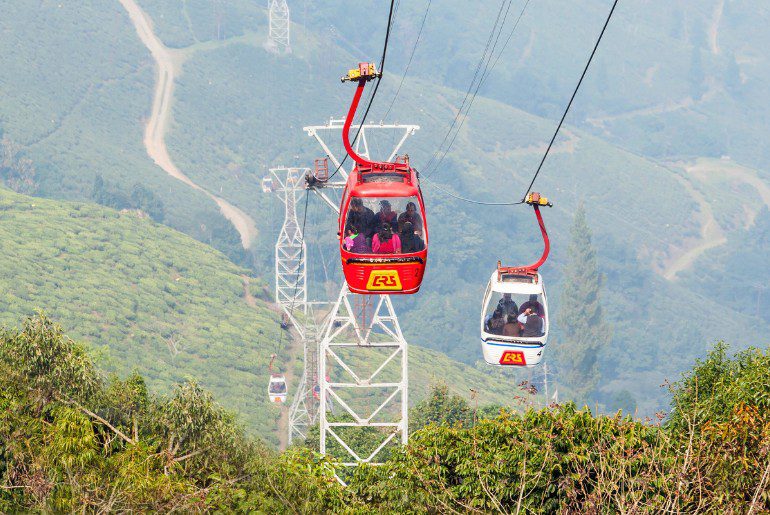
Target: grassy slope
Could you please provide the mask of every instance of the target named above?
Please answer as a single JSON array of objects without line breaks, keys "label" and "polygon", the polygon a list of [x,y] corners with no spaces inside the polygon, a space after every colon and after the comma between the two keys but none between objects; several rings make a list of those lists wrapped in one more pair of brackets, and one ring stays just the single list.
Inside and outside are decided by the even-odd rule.
[{"label": "grassy slope", "polygon": [[[243,270],[230,263],[221,253],[180,233],[136,216],[88,204],[66,203],[22,196],[0,189],[0,210],[3,272],[0,318],[4,324],[17,324],[23,316],[41,308],[60,322],[71,336],[105,348],[108,367],[123,374],[135,368],[148,377],[154,389],[165,390],[171,382],[192,378],[211,388],[226,406],[238,410],[251,428],[264,434],[273,428],[277,413],[268,408],[262,395],[269,358],[277,333],[276,316],[262,300],[254,310],[243,301]],[[167,341],[176,341],[179,354],[173,355]]]},{"label": "grassy slope", "polygon": [[[167,45],[176,47],[255,32],[251,42],[195,54],[188,63],[179,84],[175,127],[169,139],[171,153],[191,175],[258,217],[264,235],[278,222],[255,187],[264,163],[291,162],[297,153],[303,163],[318,153],[314,144],[297,130],[300,124],[322,120],[346,105],[350,90],[337,85],[336,78],[353,58],[378,53],[379,39],[364,37],[355,20],[366,18],[368,7],[331,2],[293,11],[293,20],[310,24],[314,37],[293,26],[294,55],[277,59],[261,50],[265,24],[264,9],[248,2],[212,3],[202,0],[177,3],[142,1]],[[11,72],[0,79],[4,95],[0,116],[7,134],[25,144],[46,134],[49,113],[62,124],[49,138],[26,150],[45,173],[44,193],[82,199],[96,169],[128,186],[139,177],[161,194],[171,213],[167,222],[192,234],[214,213],[213,206],[157,172],[141,150],[141,124],[149,106],[153,75],[151,62],[119,7],[80,6],[77,11],[43,3],[37,10],[21,11],[4,25]],[[644,374],[650,362],[636,359],[640,352],[658,359],[656,366],[677,370],[667,354],[669,335],[642,306],[673,305],[685,329],[678,338],[686,353],[700,354],[704,338],[724,335],[714,317],[692,324],[704,312],[693,305],[693,299],[719,309],[717,301],[693,296],[686,288],[657,281],[642,269],[665,256],[667,244],[694,235],[694,206],[670,172],[580,132],[575,154],[553,154],[539,186],[556,197],[560,207],[548,213],[556,247],[549,276],[554,301],[569,217],[576,202],[585,199],[609,276],[607,307],[616,325],[616,341],[604,365],[620,376],[637,367]],[[500,150],[544,143],[554,120],[539,119],[510,107],[517,106],[554,118],[565,99],[581,64],[573,56],[585,51],[607,6],[596,1],[554,21],[552,2],[531,6],[494,75],[481,91],[510,104],[506,106],[479,98],[439,177],[471,196],[495,196],[511,175],[516,185],[537,162],[537,152],[506,156]],[[573,112],[574,119],[641,108],[690,95],[694,84],[681,78],[696,49],[701,49],[706,74],[724,72],[726,60],[737,56],[735,23],[722,27],[722,56],[709,56],[704,33],[715,1],[700,9],[658,2],[645,7],[625,6],[609,33]],[[403,321],[412,341],[424,342],[471,363],[478,355],[475,342],[477,299],[496,256],[488,257],[490,241],[504,242],[508,259],[524,260],[536,238],[522,213],[472,209],[426,189],[433,220],[451,221],[433,230],[432,265],[423,297],[410,303]],[[469,20],[460,1],[433,10],[411,70],[418,79],[406,82],[392,116],[422,123],[423,129],[407,147],[420,168],[435,147],[461,98],[455,90],[435,88],[429,77],[464,91],[483,45],[494,6],[480,6],[478,15]],[[724,151],[705,135],[704,115],[726,123],[738,102],[716,100],[685,113],[611,122],[604,129],[586,128],[641,153]],[[408,55],[423,5],[402,5],[389,58],[391,71],[400,71]],[[750,74],[743,94],[759,95],[756,76],[764,60],[750,45],[741,49],[741,71]],[[384,82],[372,119],[381,114],[397,84],[397,74]],[[468,23],[479,25],[448,41],[445,35]],[[746,16],[728,3],[725,18],[740,21]],[[731,127],[730,148],[741,146],[740,127]],[[427,317],[446,330],[440,335],[420,322]],[[260,254],[267,256],[272,239],[259,241]],[[647,79],[647,72],[659,61],[662,65]],[[303,78],[292,83],[298,94],[289,91],[291,77]],[[645,382],[648,395],[658,379]],[[465,234],[458,250],[454,234]],[[75,57],[78,66],[60,66]],[[607,177],[623,177],[609,185]],[[39,52],[29,41],[48,50]]]},{"label": "grassy slope", "polygon": [[0,51],[5,56],[3,66],[10,72],[0,75],[0,132],[23,147],[23,151],[33,162],[38,171],[40,195],[77,200],[88,200],[96,173],[128,192],[136,181],[152,189],[166,206],[166,224],[225,249],[229,234],[217,234],[213,231],[231,232],[231,228],[210,199],[167,175],[148,158],[142,143],[144,125],[151,106],[155,77],[154,62],[142,45],[120,4],[101,5],[96,3],[64,4],[43,2],[38,5],[15,10],[13,17],[0,18]]},{"label": "grassy slope", "polygon": [[[193,378],[212,390],[226,407],[239,411],[250,429],[271,438],[278,410],[267,405],[264,393],[269,355],[275,351],[285,358],[285,351],[276,348],[277,316],[262,299],[254,310],[243,299],[243,270],[230,263],[222,254],[178,232],[138,217],[87,204],[59,202],[23,196],[0,188],[0,261],[5,264],[0,279],[0,323],[15,325],[25,315],[40,307],[61,323],[69,334],[104,349],[108,368],[124,374],[135,368],[147,376],[153,389],[164,391],[173,382]],[[514,385],[494,379],[481,372],[424,349],[412,349],[411,359],[412,396],[415,401],[423,397],[431,380],[462,377],[451,385],[466,395],[470,387],[481,392],[484,401],[505,403]],[[170,338],[178,342],[178,354],[173,357],[167,343]]]},{"label": "grassy slope", "polygon": [[[616,330],[614,344],[603,357],[607,392],[619,385],[636,393],[640,405],[652,411],[660,400],[659,384],[675,376],[714,339],[732,336],[719,322],[703,314],[719,308],[719,302],[658,279],[643,270],[663,267],[675,243],[698,236],[697,206],[680,183],[677,170],[666,168],[569,125],[550,158],[537,187],[555,197],[557,208],[547,213],[554,249],[548,273],[553,298],[558,306],[558,272],[565,261],[571,215],[578,202],[585,201],[602,257],[614,281],[609,282],[605,305]],[[280,222],[280,212],[257,191],[261,163],[290,162],[293,151],[306,163],[319,153],[313,141],[299,138],[300,125],[320,122],[347,104],[350,91],[336,83],[334,70],[343,69],[352,58],[341,48],[299,28],[295,29],[293,54],[276,58],[262,49],[259,38],[195,56],[187,63],[179,88],[175,116],[181,127],[170,135],[171,151],[200,182],[218,186],[244,209],[259,215],[263,235]],[[425,192],[432,216],[432,265],[419,299],[401,300],[403,324],[411,341],[438,349],[463,362],[474,363],[480,358],[476,341],[478,303],[490,270],[498,257],[507,260],[535,258],[537,238],[528,213],[481,208],[452,200],[426,184]],[[472,198],[495,200],[518,199],[555,123],[491,99],[478,97],[469,118],[435,178]],[[390,118],[417,123],[423,128],[405,146],[419,169],[425,164],[462,99],[462,93],[417,79],[407,79]],[[311,208],[310,252],[316,261],[321,257],[311,244],[325,245],[326,259],[333,254],[332,240],[317,231],[333,232],[329,210]],[[677,315],[676,345],[671,345],[672,331],[657,322],[656,306],[665,306]],[[398,82],[395,78],[384,82],[371,120],[383,114]],[[305,69],[310,79],[285,88],[287,76]],[[764,329],[747,322],[747,342]],[[490,242],[504,242],[503,250],[489,256]],[[389,138],[371,144],[375,152],[391,143]],[[513,190],[500,191],[500,186],[513,184]]]}]

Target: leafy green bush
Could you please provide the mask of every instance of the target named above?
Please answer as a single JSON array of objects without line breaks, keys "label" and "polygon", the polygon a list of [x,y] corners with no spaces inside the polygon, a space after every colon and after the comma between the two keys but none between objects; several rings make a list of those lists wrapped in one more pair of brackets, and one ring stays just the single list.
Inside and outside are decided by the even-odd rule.
[{"label": "leafy green bush", "polygon": [[192,383],[179,384],[170,396],[152,396],[140,375],[105,379],[94,367],[84,348],[63,336],[61,329],[41,314],[26,321],[22,330],[3,332],[0,344],[0,511],[174,511],[288,513],[421,513],[514,511],[541,512],[696,512],[700,511],[759,512],[770,510],[768,479],[770,475],[768,401],[770,351],[749,350],[730,358],[722,344],[673,387],[675,411],[665,425],[645,423],[623,415],[597,416],[572,404],[518,414],[503,412],[496,418],[473,417],[466,402],[439,384],[425,401],[417,404],[412,419],[429,424],[413,434],[407,447],[393,449],[389,460],[381,466],[360,466],[347,476],[349,486],[343,487],[334,476],[342,472],[333,461],[300,446],[278,456],[248,436],[205,390]]}]

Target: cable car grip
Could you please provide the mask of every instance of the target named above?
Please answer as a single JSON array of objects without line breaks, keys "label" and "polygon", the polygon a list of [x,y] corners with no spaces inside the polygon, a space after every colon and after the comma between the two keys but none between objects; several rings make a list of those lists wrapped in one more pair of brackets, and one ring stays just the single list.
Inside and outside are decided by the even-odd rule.
[{"label": "cable car grip", "polygon": [[537,192],[532,192],[526,196],[525,203],[533,207],[543,239],[544,245],[543,253],[538,261],[530,265],[521,267],[505,267],[501,266],[501,262],[498,262],[498,278],[505,274],[520,275],[527,275],[536,276],[540,267],[544,264],[547,259],[550,252],[550,242],[540,210],[540,206],[549,207],[553,207],[553,205],[547,198],[543,197]]},{"label": "cable car grip", "polygon": [[342,80],[358,80],[357,88],[352,101],[343,127],[342,134],[343,143],[347,153],[358,165],[368,167],[373,167],[374,163],[360,156],[354,151],[350,142],[349,133],[361,97],[366,83],[369,80],[374,77],[369,75],[361,75],[362,71],[366,70],[367,72],[374,69],[374,65],[367,63],[359,63],[359,70],[350,70],[347,77],[343,77]]}]

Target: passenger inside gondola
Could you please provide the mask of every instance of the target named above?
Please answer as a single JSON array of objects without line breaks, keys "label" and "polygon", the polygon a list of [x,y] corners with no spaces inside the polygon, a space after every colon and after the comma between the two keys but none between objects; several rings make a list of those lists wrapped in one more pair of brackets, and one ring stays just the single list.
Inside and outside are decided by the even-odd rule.
[{"label": "passenger inside gondola", "polygon": [[520,324],[522,324],[522,328],[521,337],[539,337],[543,335],[544,320],[533,308],[527,307],[523,313],[519,315],[517,319]]},{"label": "passenger inside gondola", "polygon": [[380,231],[373,236],[372,243],[372,251],[376,254],[399,254],[402,252],[401,241],[399,235],[394,233],[389,223],[384,223]]},{"label": "passenger inside gondola", "polygon": [[385,199],[379,201],[380,206],[380,210],[375,216],[375,233],[379,232],[386,223],[390,225],[392,229],[397,221],[397,214],[392,208],[390,201]]},{"label": "passenger inside gondola", "polygon": [[346,227],[345,234],[346,236],[343,242],[343,246],[348,251],[361,254],[370,253],[371,250],[364,234],[360,232],[354,224],[348,223]]},{"label": "passenger inside gondola", "polygon": [[511,293],[505,293],[498,303],[498,306],[501,307],[506,315],[513,314],[515,318],[519,314],[519,310],[516,303],[512,298]]},{"label": "passenger inside gondola", "polygon": [[404,253],[409,253],[424,251],[425,245],[423,241],[415,231],[411,222],[405,222],[401,230],[400,235],[402,251]]},{"label": "passenger inside gondola", "polygon": [[545,312],[543,306],[538,300],[538,295],[534,294],[531,294],[528,301],[523,303],[519,308],[519,314],[524,313],[527,309],[531,308],[538,316],[543,317],[545,316]]},{"label": "passenger inside gondola", "polygon": [[365,206],[362,199],[357,197],[353,197],[350,203],[350,207],[347,222],[353,224],[360,232],[364,234],[365,238],[370,241],[374,234],[375,226],[375,216],[373,211],[369,208]]},{"label": "passenger inside gondola", "polygon": [[485,322],[486,331],[491,334],[502,334],[503,328],[505,324],[505,317],[504,313],[502,309],[498,307],[492,314],[488,316]]},{"label": "passenger inside gondola", "polygon": [[398,216],[398,222],[400,230],[406,222],[411,222],[415,231],[418,235],[422,236],[423,229],[422,220],[417,210],[416,204],[413,202],[407,202],[405,211]]},{"label": "passenger inside gondola", "polygon": [[506,323],[502,329],[502,336],[520,337],[522,331],[521,326],[518,321],[516,315],[512,314],[507,315]]}]

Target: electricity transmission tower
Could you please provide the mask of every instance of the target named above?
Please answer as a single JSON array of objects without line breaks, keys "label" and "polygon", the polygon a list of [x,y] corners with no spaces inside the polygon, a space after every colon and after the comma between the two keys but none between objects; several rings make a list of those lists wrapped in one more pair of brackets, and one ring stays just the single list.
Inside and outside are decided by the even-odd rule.
[{"label": "electricity transmission tower", "polygon": [[306,194],[305,190],[304,175],[308,169],[279,167],[270,169],[271,181],[263,181],[263,190],[275,192],[284,205],[284,219],[275,248],[275,274],[276,302],[283,307],[288,307],[287,313],[289,317],[293,317],[293,311],[298,308],[302,313],[307,313],[307,305],[306,246],[300,223],[297,216],[297,201]]},{"label": "electricity transmission tower", "polygon": [[281,307],[291,325],[299,334],[303,347],[304,370],[294,394],[289,413],[288,442],[290,446],[296,437],[303,440],[307,437],[307,430],[315,423],[318,410],[318,393],[313,391],[318,382],[318,329],[316,319],[317,303],[307,302],[307,265],[306,260],[307,248],[303,232],[304,220],[300,221],[297,214],[297,205],[304,195],[307,195],[304,178],[310,169],[291,167],[270,168],[270,175],[263,180],[263,191],[275,193],[284,205],[284,220],[275,247],[275,285],[276,301]]},{"label": "electricity transmission tower", "polygon": [[278,54],[283,51],[287,53],[291,53],[290,42],[290,15],[288,6],[286,0],[268,0],[269,32],[267,47]]},{"label": "electricity transmission tower", "polygon": [[[343,189],[348,174],[323,138],[328,134],[339,137],[345,120],[331,119],[324,125],[303,127],[309,136],[314,137],[338,172],[339,179],[335,181],[320,177],[319,169],[278,167],[270,169],[270,176],[263,180],[263,190],[275,192],[284,205],[284,222],[276,244],[276,298],[302,339],[304,352],[304,369],[289,411],[289,442],[306,438],[310,427],[319,422],[321,453],[333,455],[349,467],[363,462],[376,463],[383,450],[393,441],[405,444],[408,436],[408,378],[407,345],[389,295],[357,295],[350,293],[344,281],[335,302],[308,301],[306,247],[301,221],[296,214],[301,198],[311,190],[338,214],[338,203],[328,192]],[[385,160],[392,161],[407,138],[420,128],[415,125],[387,124],[368,124],[363,126],[354,146],[360,155],[369,157],[368,131],[391,130],[398,134],[394,147]],[[306,183],[305,176],[322,179]]]},{"label": "electricity transmission tower", "polygon": [[[343,281],[339,295],[323,325],[319,350],[320,406],[327,407],[319,411],[320,453],[333,455],[347,466],[354,466],[362,462],[377,463],[382,451],[394,440],[405,445],[408,437],[408,375],[407,342],[403,335],[389,295],[358,295],[350,293]],[[343,119],[330,119],[326,125],[303,127],[308,135],[315,138],[342,178],[336,182],[325,180],[313,181],[309,187],[335,212],[339,214],[338,204],[327,195],[325,190],[344,188],[348,174],[323,138],[328,134],[339,137],[344,123]],[[400,135],[385,161],[392,161],[407,138],[419,129],[417,125],[381,124],[362,125],[358,138],[354,144],[359,155],[369,158],[369,131],[394,131]],[[336,415],[328,409],[332,404],[341,408]]]}]

